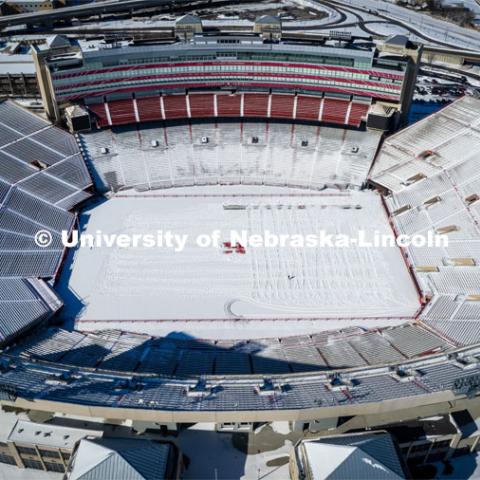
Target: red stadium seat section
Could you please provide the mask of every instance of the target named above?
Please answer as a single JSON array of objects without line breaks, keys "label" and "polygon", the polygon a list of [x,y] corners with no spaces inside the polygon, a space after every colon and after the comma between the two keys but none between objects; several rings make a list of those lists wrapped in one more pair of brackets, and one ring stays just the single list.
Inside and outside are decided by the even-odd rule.
[{"label": "red stadium seat section", "polygon": [[217,117],[241,117],[241,95],[217,95]]},{"label": "red stadium seat section", "polygon": [[188,96],[190,109],[190,114],[192,118],[206,118],[215,116],[214,107],[214,94],[191,94]]},{"label": "red stadium seat section", "polygon": [[119,125],[132,123],[136,123],[136,118],[132,99],[127,99],[125,100],[109,101],[108,106],[112,123],[114,125]]},{"label": "red stadium seat section", "polygon": [[294,117],[293,113],[295,97],[292,95],[272,94],[270,118],[280,118],[293,119]]},{"label": "red stadium seat section", "polygon": [[336,99],[324,97],[324,102],[322,116],[321,121],[329,123],[344,124],[346,120],[346,116],[350,102],[346,100]]},{"label": "red stadium seat section", "polygon": [[321,102],[321,98],[317,97],[313,97],[298,95],[297,100],[296,119],[302,120],[313,121],[318,121],[319,117],[320,108]]},{"label": "red stadium seat section", "polygon": [[142,97],[89,105],[88,106],[100,128],[112,125],[121,125],[142,122],[179,119],[198,118],[232,117],[239,118],[264,118],[296,120],[315,122],[321,122],[359,127],[366,116],[370,107],[370,103],[360,100],[351,100],[329,97],[319,97],[306,95],[255,93],[251,92],[242,94],[229,94],[197,93]]},{"label": "red stadium seat section", "polygon": [[137,109],[140,122],[149,121],[155,121],[162,120],[161,105],[159,96],[154,96],[150,97],[142,97],[136,99]]},{"label": "red stadium seat section", "polygon": [[359,127],[363,118],[367,115],[370,105],[367,103],[352,102],[350,112],[346,123],[352,126]]},{"label": "red stadium seat section", "polygon": [[167,95],[163,97],[165,115],[165,119],[168,120],[175,119],[188,118],[187,104],[186,101],[186,95]]},{"label": "red stadium seat section", "polygon": [[88,107],[89,111],[93,113],[98,125],[100,128],[105,127],[109,125],[107,114],[106,112],[104,103],[99,103],[101,104],[94,104],[88,105]]},{"label": "red stadium seat section", "polygon": [[268,112],[269,94],[244,93],[243,117],[258,117],[265,118],[268,116]]}]

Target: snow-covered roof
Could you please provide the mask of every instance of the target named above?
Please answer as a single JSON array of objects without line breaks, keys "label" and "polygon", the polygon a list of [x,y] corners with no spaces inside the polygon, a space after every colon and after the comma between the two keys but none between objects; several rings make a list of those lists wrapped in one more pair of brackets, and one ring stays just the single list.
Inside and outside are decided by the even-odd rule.
[{"label": "snow-covered roof", "polygon": [[68,47],[71,45],[70,42],[67,37],[66,37],[62,35],[55,35],[51,36],[46,37],[46,43],[49,48],[55,48]]},{"label": "snow-covered roof", "polygon": [[10,54],[0,53],[0,74],[35,74],[35,67],[32,56],[28,54]]},{"label": "snow-covered roof", "polygon": [[388,37],[385,41],[386,44],[395,45],[403,47],[407,47],[406,46],[409,41],[409,38],[404,35],[396,34]]},{"label": "snow-covered roof", "polygon": [[186,14],[175,21],[176,25],[201,24],[202,22],[200,18],[196,16],[190,14]]},{"label": "snow-covered roof", "polygon": [[47,423],[36,423],[24,420],[19,420],[10,433],[8,439],[11,442],[32,444],[58,448],[73,449],[76,443],[87,436],[92,437],[102,437],[102,431],[75,428],[68,426],[69,427]]},{"label": "snow-covered roof", "polygon": [[308,480],[361,479],[401,479],[406,478],[405,471],[390,434],[384,433],[378,434],[368,434],[350,435],[306,441],[302,443],[304,465]]},{"label": "snow-covered roof", "polygon": [[98,440],[83,439],[80,443],[74,458],[72,470],[69,476],[69,480],[103,480],[107,479],[124,480],[161,480],[166,478],[169,454],[172,447],[168,444],[163,444],[147,440],[133,439],[104,439]]}]

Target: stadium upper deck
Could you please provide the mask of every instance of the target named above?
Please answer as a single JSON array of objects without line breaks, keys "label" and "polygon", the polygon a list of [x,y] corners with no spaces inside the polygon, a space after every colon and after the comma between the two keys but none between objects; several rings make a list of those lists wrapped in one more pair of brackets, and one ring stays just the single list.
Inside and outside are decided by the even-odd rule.
[{"label": "stadium upper deck", "polygon": [[371,101],[385,101],[404,116],[408,111],[422,48],[407,41],[395,53],[393,48],[380,51],[368,43],[357,41],[342,42],[338,40],[320,39],[316,42],[266,39],[257,34],[228,35],[196,33],[190,37],[157,44],[141,45],[126,42],[114,44],[86,43],[71,45],[66,41],[47,49],[36,49],[35,55],[40,88],[49,115],[58,120],[62,109],[71,102],[86,103],[99,126],[116,125],[157,120],[173,120],[181,118],[208,118],[215,117],[274,118],[354,125],[366,119]]},{"label": "stadium upper deck", "polygon": [[290,92],[299,91],[311,93],[329,91],[399,101],[406,68],[406,61],[374,58],[374,50],[370,48],[337,48],[328,45],[322,46],[298,45],[286,43],[266,43],[256,37],[216,37],[200,36],[187,43],[181,42],[165,45],[140,46],[122,45],[83,51],[78,60],[52,57],[49,61],[56,98],[61,101],[125,92],[151,91],[156,89],[170,91],[201,88],[242,87],[248,91],[257,88],[263,88]]}]

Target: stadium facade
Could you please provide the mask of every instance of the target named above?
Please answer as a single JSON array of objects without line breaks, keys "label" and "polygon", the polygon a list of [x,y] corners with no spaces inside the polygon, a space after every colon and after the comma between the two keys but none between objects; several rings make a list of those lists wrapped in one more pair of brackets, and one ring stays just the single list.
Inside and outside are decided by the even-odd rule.
[{"label": "stadium facade", "polygon": [[[48,48],[35,47],[37,74],[45,106],[51,118],[59,122],[64,108],[72,102],[85,104],[100,127],[149,121],[206,118],[266,118],[328,123],[357,127],[366,120],[372,128],[391,130],[405,120],[413,94],[422,48],[399,35],[377,47],[365,40],[324,38],[314,41],[300,35],[287,39],[264,32],[269,24],[255,23],[254,32],[239,33],[203,32],[193,16],[189,22],[177,22],[177,36],[168,41],[146,45],[123,42],[104,44],[97,42],[72,45],[60,40]],[[374,111],[370,111],[372,103],[379,103]]]}]

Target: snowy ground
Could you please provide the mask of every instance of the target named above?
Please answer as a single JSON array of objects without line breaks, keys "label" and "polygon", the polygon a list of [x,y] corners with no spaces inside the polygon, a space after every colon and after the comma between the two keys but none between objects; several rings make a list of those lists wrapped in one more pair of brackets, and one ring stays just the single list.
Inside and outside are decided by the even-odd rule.
[{"label": "snowy ground", "polygon": [[[232,188],[235,194],[229,197],[224,187],[210,187],[208,195],[198,195],[196,188],[182,189],[191,193],[185,197],[178,196],[177,191],[161,191],[158,196],[118,196],[84,212],[81,217],[84,233],[123,234],[152,234],[160,230],[188,236],[185,250],[178,252],[168,247],[154,248],[86,247],[75,250],[72,265],[67,264],[57,289],[66,302],[63,314],[66,319],[79,319],[78,329],[116,328],[115,321],[170,320],[179,321],[216,319],[237,322],[248,319],[270,320],[279,318],[287,331],[289,326],[285,319],[305,319],[303,329],[309,330],[315,318],[329,319],[321,329],[333,329],[353,318],[370,318],[378,326],[378,317],[412,317],[419,307],[417,293],[397,247],[378,248],[356,247],[313,247],[298,248],[288,244],[282,247],[246,247],[245,254],[224,246],[222,242],[230,240],[230,232],[246,230],[250,234],[263,234],[267,231],[280,235],[313,234],[323,230],[328,233],[355,236],[360,229],[367,229],[366,234],[370,239],[374,231],[384,234],[392,234],[379,197],[372,192],[333,193],[325,194],[304,192],[299,196],[269,196],[262,187],[245,187],[242,197],[238,186]],[[199,235],[213,232],[221,230],[219,247],[202,248],[195,243]],[[224,209],[228,205],[242,206],[242,210]],[[133,330],[143,331],[144,326],[136,324]],[[291,333],[299,333],[294,321]]]}]

